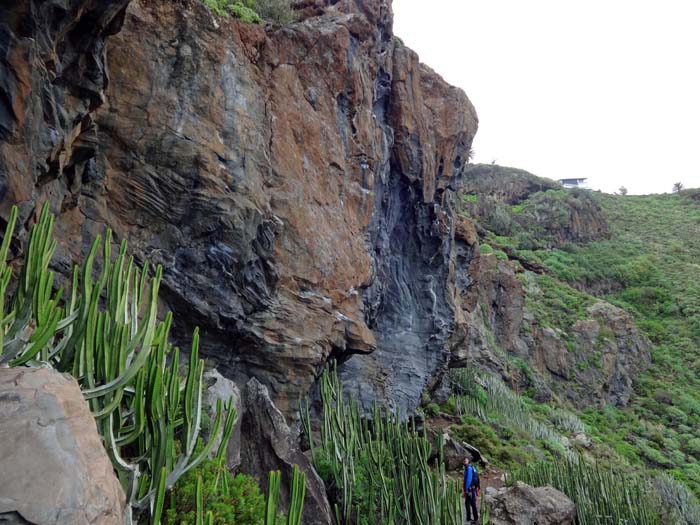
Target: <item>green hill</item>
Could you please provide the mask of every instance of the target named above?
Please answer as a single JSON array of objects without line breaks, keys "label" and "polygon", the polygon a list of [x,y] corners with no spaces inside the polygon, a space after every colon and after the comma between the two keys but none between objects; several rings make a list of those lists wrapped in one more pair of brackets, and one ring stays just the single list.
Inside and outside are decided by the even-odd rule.
[{"label": "green hill", "polygon": [[[563,408],[582,421],[591,446],[571,448],[616,469],[651,477],[663,472],[685,484],[696,496],[700,495],[700,190],[685,190],[678,194],[622,196],[582,190],[565,190],[556,183],[519,170],[478,164],[469,171],[460,204],[462,215],[476,224],[482,261],[494,258],[489,271],[515,275],[522,284],[523,304],[520,315],[516,305],[480,304],[492,351],[477,367],[497,375],[523,397],[523,404],[535,420],[554,422],[553,407]],[[511,470],[534,459],[553,460],[562,455],[545,440],[510,440],[510,433],[491,420],[491,429],[455,427],[461,438],[486,446],[495,454],[505,453],[479,441],[480,433],[510,449],[496,464]],[[517,327],[504,330],[502,318],[521,318]],[[697,500],[686,494],[684,501],[697,513]],[[552,354],[547,348],[552,339],[563,347]],[[628,373],[617,386],[610,384]],[[467,423],[478,426],[472,417]]]}]

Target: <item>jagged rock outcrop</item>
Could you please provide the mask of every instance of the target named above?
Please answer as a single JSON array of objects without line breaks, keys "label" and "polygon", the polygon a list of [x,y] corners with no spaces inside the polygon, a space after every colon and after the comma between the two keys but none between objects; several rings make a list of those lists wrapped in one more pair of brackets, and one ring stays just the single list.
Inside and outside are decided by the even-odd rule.
[{"label": "jagged rock outcrop", "polygon": [[451,366],[473,366],[500,376],[509,383],[523,390],[531,388],[539,400],[551,399],[555,395],[579,408],[610,403],[617,406],[626,406],[633,391],[633,379],[646,369],[651,362],[650,343],[636,327],[629,313],[602,300],[597,301],[585,310],[585,315],[569,326],[552,328],[542,318],[542,312],[528,308],[527,294],[534,294],[532,301],[535,305],[541,298],[532,274],[528,275],[516,261],[500,259],[492,253],[480,254],[474,223],[466,217],[460,217],[462,236],[457,236],[455,251],[458,255],[456,286],[460,308],[454,338]]},{"label": "jagged rock outcrop", "polygon": [[633,382],[651,363],[650,343],[637,329],[629,313],[605,301],[598,301],[587,309],[588,319],[582,319],[572,325],[567,338],[562,332],[549,328],[534,329],[534,344],[531,343],[530,359],[538,371],[558,379],[560,392],[576,407],[581,408],[591,405],[609,403],[618,406],[626,406],[633,390]]},{"label": "jagged rock outcrop", "polygon": [[280,470],[283,489],[280,498],[282,508],[288,508],[289,494],[287,488],[290,484],[294,465],[306,474],[306,491],[303,512],[303,522],[308,525],[330,525],[334,522],[327,497],[324,484],[298,445],[298,437],[288,426],[282,413],[276,408],[269,395],[267,388],[254,378],[245,385],[240,441],[233,437],[230,448],[239,449],[241,458],[241,470],[256,477],[267,492],[268,472],[275,470]]},{"label": "jagged rock outcrop", "polygon": [[47,525],[122,525],[125,496],[105,450],[88,406],[75,379],[48,369],[6,368],[0,370],[0,456],[2,464],[0,479],[0,522],[41,524]]},{"label": "jagged rock outcrop", "polygon": [[0,6],[0,210],[5,218],[12,204],[21,204],[21,218],[25,221],[37,203],[58,192],[63,193],[94,166],[89,160],[94,150],[95,130],[93,112],[102,102],[107,79],[104,57],[106,37],[120,30],[128,0],[17,0]]},{"label": "jagged rock outcrop", "polygon": [[[4,14],[15,35],[24,30],[27,45],[40,47],[23,55],[15,45],[5,92],[13,104],[4,117],[2,217],[13,203],[23,203],[21,223],[47,198],[56,214],[58,245],[54,267],[65,276],[95,235],[111,226],[117,239],[127,238],[137,260],[164,264],[164,304],[175,312],[174,336],[187,342],[195,325],[202,327],[201,350],[223,374],[242,384],[251,376],[259,377],[284,412],[293,413],[329,356],[338,357],[347,388],[367,404],[376,398],[407,413],[416,407],[421,393],[447,364],[455,312],[451,280],[454,225],[453,194],[464,168],[477,124],[476,112],[462,91],[448,85],[392,36],[391,2],[348,0],[306,6],[304,21],[280,28],[251,25],[232,19],[215,19],[198,0],[131,2],[124,13],[125,1],[73,2],[53,12],[63,29],[57,32],[33,1]],[[115,33],[124,19],[123,29],[109,39],[104,63],[104,35]],[[62,64],[60,77],[50,73],[53,63]]]},{"label": "jagged rock outcrop", "polygon": [[504,236],[514,236],[520,248],[529,249],[534,247],[545,248],[559,247],[568,243],[584,243],[609,237],[608,223],[600,205],[592,196],[591,192],[576,189],[566,190],[557,182],[536,176],[523,170],[493,165],[478,164],[469,166],[465,173],[464,188],[465,199],[461,206],[466,208],[471,216],[477,219],[481,227]]},{"label": "jagged rock outcrop", "polygon": [[490,523],[497,525],[574,525],[576,517],[576,508],[573,502],[563,493],[549,486],[535,488],[518,481],[513,486],[497,489],[490,487],[485,490],[485,500],[490,512]]},{"label": "jagged rock outcrop", "polygon": [[[203,378],[205,386],[205,404],[209,418],[213,421],[215,420],[217,403],[221,401],[223,408],[228,402],[237,415],[230,439],[230,443],[240,443],[242,404],[242,397],[238,386],[232,381],[224,377],[214,368],[204,373]],[[237,470],[241,463],[240,446],[233,446],[227,447],[227,466],[232,470]],[[214,439],[214,444],[210,453],[210,458],[214,457],[221,443],[224,431],[223,422],[218,434],[214,436],[205,436],[205,440]]]}]

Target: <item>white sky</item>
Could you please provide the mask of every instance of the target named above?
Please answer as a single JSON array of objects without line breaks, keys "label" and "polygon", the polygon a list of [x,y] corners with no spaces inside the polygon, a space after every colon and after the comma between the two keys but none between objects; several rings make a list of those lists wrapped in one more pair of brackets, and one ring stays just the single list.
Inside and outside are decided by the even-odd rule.
[{"label": "white sky", "polygon": [[477,110],[481,122],[474,144],[475,162],[491,162],[521,168],[549,178],[587,177],[589,187],[613,193],[624,184],[632,194],[670,192],[674,182],[681,181],[687,188],[700,186],[700,1],[691,0],[394,0],[394,33],[449,82],[464,89]]}]

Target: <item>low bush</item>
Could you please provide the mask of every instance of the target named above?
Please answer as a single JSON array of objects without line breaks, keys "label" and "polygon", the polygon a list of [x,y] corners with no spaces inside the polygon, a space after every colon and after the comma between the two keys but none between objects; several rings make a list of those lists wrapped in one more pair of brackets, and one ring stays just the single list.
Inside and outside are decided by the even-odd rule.
[{"label": "low bush", "polygon": [[255,7],[258,14],[265,20],[271,20],[279,24],[285,25],[293,22],[296,18],[288,0],[255,0]]},{"label": "low bush", "polygon": [[261,18],[255,10],[255,0],[203,0],[205,4],[215,15],[225,17],[231,15],[244,21],[250,23],[261,23]]},{"label": "low bush", "polygon": [[166,512],[164,521],[166,525],[196,524],[196,492],[197,478],[201,476],[202,484],[203,510],[205,514],[212,511],[215,525],[256,525],[261,524],[265,513],[265,500],[255,479],[245,474],[232,475],[221,460],[205,460],[195,469],[189,471],[174,486],[170,493],[170,506]]},{"label": "low bush", "polygon": [[283,25],[291,23],[295,20],[295,15],[288,0],[203,0],[213,13],[223,17],[231,15],[248,23],[260,23],[263,19],[272,21]]}]

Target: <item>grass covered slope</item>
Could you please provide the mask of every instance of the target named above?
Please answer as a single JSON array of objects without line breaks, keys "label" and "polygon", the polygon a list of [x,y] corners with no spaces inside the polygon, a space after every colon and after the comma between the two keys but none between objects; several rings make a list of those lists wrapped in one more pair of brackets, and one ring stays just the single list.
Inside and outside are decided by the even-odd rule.
[{"label": "grass covered slope", "polygon": [[696,494],[700,494],[700,191],[688,190],[675,195],[629,196],[596,195],[608,221],[611,238],[581,246],[570,245],[563,249],[517,251],[518,256],[541,264],[550,276],[578,288],[591,291],[632,313],[637,325],[652,342],[652,366],[638,378],[629,407],[623,410],[607,407],[601,410],[591,409],[583,412],[594,436],[608,443],[631,463],[670,470],[673,475],[687,483]]},{"label": "grass covered slope", "polygon": [[[618,196],[583,190],[564,190],[558,184],[515,169],[481,165],[470,168],[461,201],[461,213],[477,226],[481,257],[497,257],[499,268],[511,268],[522,284],[523,316],[516,336],[500,333],[498,322],[486,323],[499,343],[489,356],[506,364],[484,372],[498,375],[521,395],[533,417],[546,416],[557,405],[578,415],[592,444],[577,451],[602,466],[645,479],[660,498],[659,506],[672,505],[674,523],[699,523],[700,467],[700,190],[687,190],[674,194],[643,196]],[[557,465],[566,459],[548,440],[527,440],[526,446],[512,439],[487,417],[480,423],[491,427],[491,439],[521,450],[493,458],[498,466],[518,475],[517,463],[530,466],[533,458],[552,465],[541,471],[554,475]],[[607,381],[605,359],[611,348],[628,358],[623,367],[632,379],[626,395],[620,397],[600,395],[586,377]],[[518,316],[481,303],[493,319]],[[549,361],[543,366],[541,355],[569,362],[553,373]],[[471,431],[459,438],[476,442],[486,430]],[[554,341],[559,346],[555,353],[541,349]],[[599,331],[588,330],[601,312]],[[632,342],[640,343],[637,353],[629,354]]]}]

